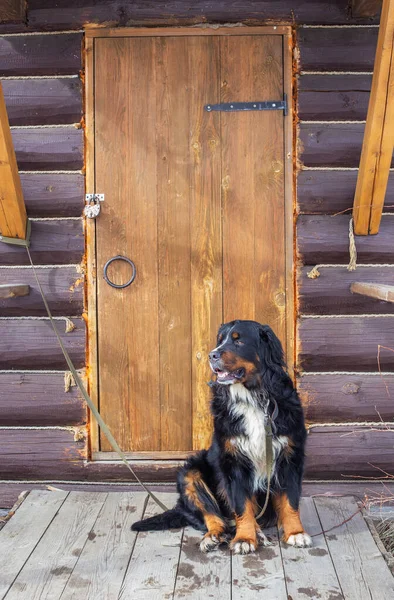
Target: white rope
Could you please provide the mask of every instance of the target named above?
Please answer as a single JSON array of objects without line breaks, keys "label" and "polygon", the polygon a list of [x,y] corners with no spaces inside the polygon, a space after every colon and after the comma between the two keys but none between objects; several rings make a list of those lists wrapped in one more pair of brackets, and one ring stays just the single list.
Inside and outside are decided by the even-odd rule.
[{"label": "white rope", "polygon": [[[0,316],[0,321],[7,321],[11,320],[22,321],[24,320],[29,321],[49,321],[49,318],[46,316]],[[54,316],[53,318],[54,320],[67,322],[72,319],[77,319],[79,320],[83,317],[74,315],[69,317],[65,316]]]},{"label": "white rope", "polygon": [[29,218],[30,221],[38,222],[47,221],[81,221],[83,220],[82,216],[77,216],[79,217],[37,217]]},{"label": "white rope", "polygon": [[[35,265],[36,270],[37,269],[47,269],[70,268],[75,268],[79,274],[81,271],[81,264],[57,264],[55,265]],[[5,269],[31,269],[30,265],[0,265],[0,270]]]},{"label": "white rope", "polygon": [[337,124],[365,124],[367,120],[338,120],[332,121],[334,120],[300,120],[300,123],[305,124],[330,124],[328,125]]},{"label": "white rope", "polygon": [[354,233],[353,224],[353,218],[351,218],[349,222],[349,258],[350,256],[349,263],[347,269],[349,271],[355,271],[357,267],[357,252]]},{"label": "white rope", "polygon": [[[25,370],[10,369],[6,370],[0,370],[0,376],[3,374],[40,374],[38,375],[45,374],[57,374],[65,376],[63,375],[68,372],[64,370]],[[85,369],[79,369],[78,371],[82,373]]]},{"label": "white rope", "polygon": [[358,76],[373,75],[373,71],[321,71],[305,70],[301,70],[299,75],[335,75],[333,76],[342,75],[354,75]]},{"label": "white rope", "polygon": [[[59,480],[51,479],[49,480],[0,480],[0,484],[22,484],[20,485],[31,484],[33,485],[38,484],[43,484],[43,485],[55,483],[58,484],[73,485],[102,486],[114,486],[112,487],[120,486],[135,487],[140,488],[139,483],[130,481],[118,482],[95,481],[63,480]],[[163,483],[159,482],[148,482],[150,486],[166,486],[168,485],[176,487],[176,482],[167,482]]]},{"label": "white rope", "polygon": [[74,174],[72,175],[79,174],[84,175],[84,172],[81,170],[41,170],[43,171],[35,170],[37,171],[20,170],[19,173],[24,175],[26,174],[30,175],[45,174],[49,175],[66,174]]},{"label": "white rope", "polygon": [[308,372],[304,371],[298,374],[301,378],[307,376],[342,376],[340,375],[349,376],[356,376],[360,377],[367,376],[394,376],[394,372],[384,372],[374,371],[370,372],[362,371],[324,371],[314,372],[312,371]]},{"label": "white rope", "polygon": [[3,75],[1,76],[1,80],[19,80],[42,79],[64,79],[79,78],[79,74],[74,74],[72,75],[36,75],[16,76],[12,75],[8,76]]},{"label": "white rope", "polygon": [[331,314],[323,315],[305,315],[303,314],[299,316],[303,319],[343,319],[350,318],[348,319],[365,318],[394,318],[394,314],[335,314],[329,315]]},{"label": "white rope", "polygon": [[66,431],[73,432],[77,429],[81,429],[81,426],[74,426],[76,427],[68,426],[0,426],[0,430],[61,430]]},{"label": "white rope", "polygon": [[81,129],[81,127],[80,123],[72,123],[68,124],[56,124],[34,125],[29,125],[11,126],[10,129],[13,130],[21,130],[42,129],[57,129],[64,128],[62,129],[68,128]]},{"label": "white rope", "polygon": [[363,429],[366,427],[373,427],[380,430],[388,427],[393,428],[394,424],[393,422],[385,422],[378,420],[380,421],[368,422],[370,421],[358,422],[341,422],[315,423],[306,425],[307,431],[313,428],[324,427],[339,427],[344,428],[355,427],[359,427]]},{"label": "white rope", "polygon": [[335,25],[337,24],[329,25],[309,25],[305,24],[300,26],[304,29],[364,29],[379,28],[379,24],[341,24]]},{"label": "white rope", "polygon": [[45,36],[50,36],[67,34],[71,34],[84,33],[84,30],[61,30],[59,31],[52,31],[32,32],[28,31],[16,33],[8,33],[0,34],[0,37],[25,37],[40,36],[44,35]]}]

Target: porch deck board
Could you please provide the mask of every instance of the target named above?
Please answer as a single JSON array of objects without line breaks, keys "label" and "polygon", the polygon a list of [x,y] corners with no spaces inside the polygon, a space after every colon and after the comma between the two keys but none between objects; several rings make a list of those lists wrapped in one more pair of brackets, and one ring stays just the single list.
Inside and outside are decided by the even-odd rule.
[{"label": "porch deck board", "polygon": [[[213,598],[217,600],[249,600],[261,592],[266,600],[277,600],[318,598],[322,600],[391,600],[394,596],[394,579],[361,514],[332,531],[319,535],[321,528],[328,529],[346,519],[358,509],[353,497],[331,498],[306,498],[302,500],[301,513],[306,530],[313,536],[313,549],[295,549],[278,542],[278,531],[274,527],[266,532],[276,544],[259,550],[255,555],[233,557],[225,546],[211,555],[202,555],[197,547],[201,535],[190,527],[169,532],[147,532],[136,534],[130,530],[130,524],[144,515],[149,516],[159,510],[143,492],[72,492],[33,490],[0,532],[0,599],[13,600],[20,598],[60,600],[82,599],[87,600],[169,600]],[[176,494],[163,492],[160,497],[169,507],[175,503]]]}]

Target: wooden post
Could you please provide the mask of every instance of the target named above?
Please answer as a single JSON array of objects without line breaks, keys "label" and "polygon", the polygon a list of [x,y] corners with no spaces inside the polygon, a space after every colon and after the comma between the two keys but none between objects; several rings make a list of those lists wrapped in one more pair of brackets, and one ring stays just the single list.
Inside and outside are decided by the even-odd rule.
[{"label": "wooden post", "polygon": [[27,216],[17,164],[11,134],[5,103],[2,87],[0,82],[0,234],[6,237],[26,239]]},{"label": "wooden post", "polygon": [[357,235],[365,235],[378,233],[382,214],[394,143],[394,0],[383,0],[383,6],[375,60],[373,79],[357,183],[353,208],[354,230]]}]

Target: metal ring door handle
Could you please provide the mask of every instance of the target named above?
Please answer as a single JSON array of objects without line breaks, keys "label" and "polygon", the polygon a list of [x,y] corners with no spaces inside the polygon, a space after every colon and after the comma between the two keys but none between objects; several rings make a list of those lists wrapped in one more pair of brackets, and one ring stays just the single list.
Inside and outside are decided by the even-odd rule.
[{"label": "metal ring door handle", "polygon": [[[105,280],[112,288],[122,289],[127,287],[133,283],[135,279],[136,275],[136,268],[134,262],[128,258],[121,255],[117,255],[108,260],[104,267],[103,274]],[[132,270],[132,274],[130,279],[124,284],[116,284],[110,280],[107,273],[109,265],[113,262],[119,260],[126,262],[131,266]]]}]

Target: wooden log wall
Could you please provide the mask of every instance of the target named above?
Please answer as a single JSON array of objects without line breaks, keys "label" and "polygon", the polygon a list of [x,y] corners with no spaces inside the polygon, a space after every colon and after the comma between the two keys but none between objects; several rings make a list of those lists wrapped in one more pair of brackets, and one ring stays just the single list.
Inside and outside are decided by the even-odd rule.
[{"label": "wooden log wall", "polygon": [[[29,217],[32,221],[32,253],[60,331],[79,369],[84,367],[86,335],[83,314],[83,268],[84,238],[81,217],[84,190],[83,137],[83,27],[99,25],[121,26],[194,25],[202,23],[289,24],[295,26],[298,95],[297,274],[299,325],[298,385],[310,424],[306,477],[313,479],[349,479],[354,475],[380,477],[371,464],[390,470],[394,461],[393,434],[386,426],[372,427],[364,423],[390,422],[393,418],[394,406],[386,391],[394,388],[394,354],[382,349],[383,378],[378,374],[377,345],[393,346],[394,322],[393,305],[349,293],[351,281],[389,282],[394,273],[394,255],[391,232],[394,225],[394,174],[391,174],[380,235],[356,240],[359,266],[355,272],[348,272],[348,228],[371,82],[378,18],[352,17],[348,0],[297,1],[254,0],[208,2],[200,0],[173,0],[169,2],[60,0],[28,0],[26,14],[0,24],[0,69]],[[87,416],[81,397],[65,375],[65,364],[50,330],[24,249],[0,244],[0,283],[27,283],[31,288],[29,296],[0,300],[0,481],[0,506],[8,506],[17,491],[30,480],[68,485],[131,481],[123,464],[89,462]],[[148,481],[173,481],[177,463],[141,461],[137,468],[139,475]],[[320,278],[308,279],[308,272],[319,263]]]}]

